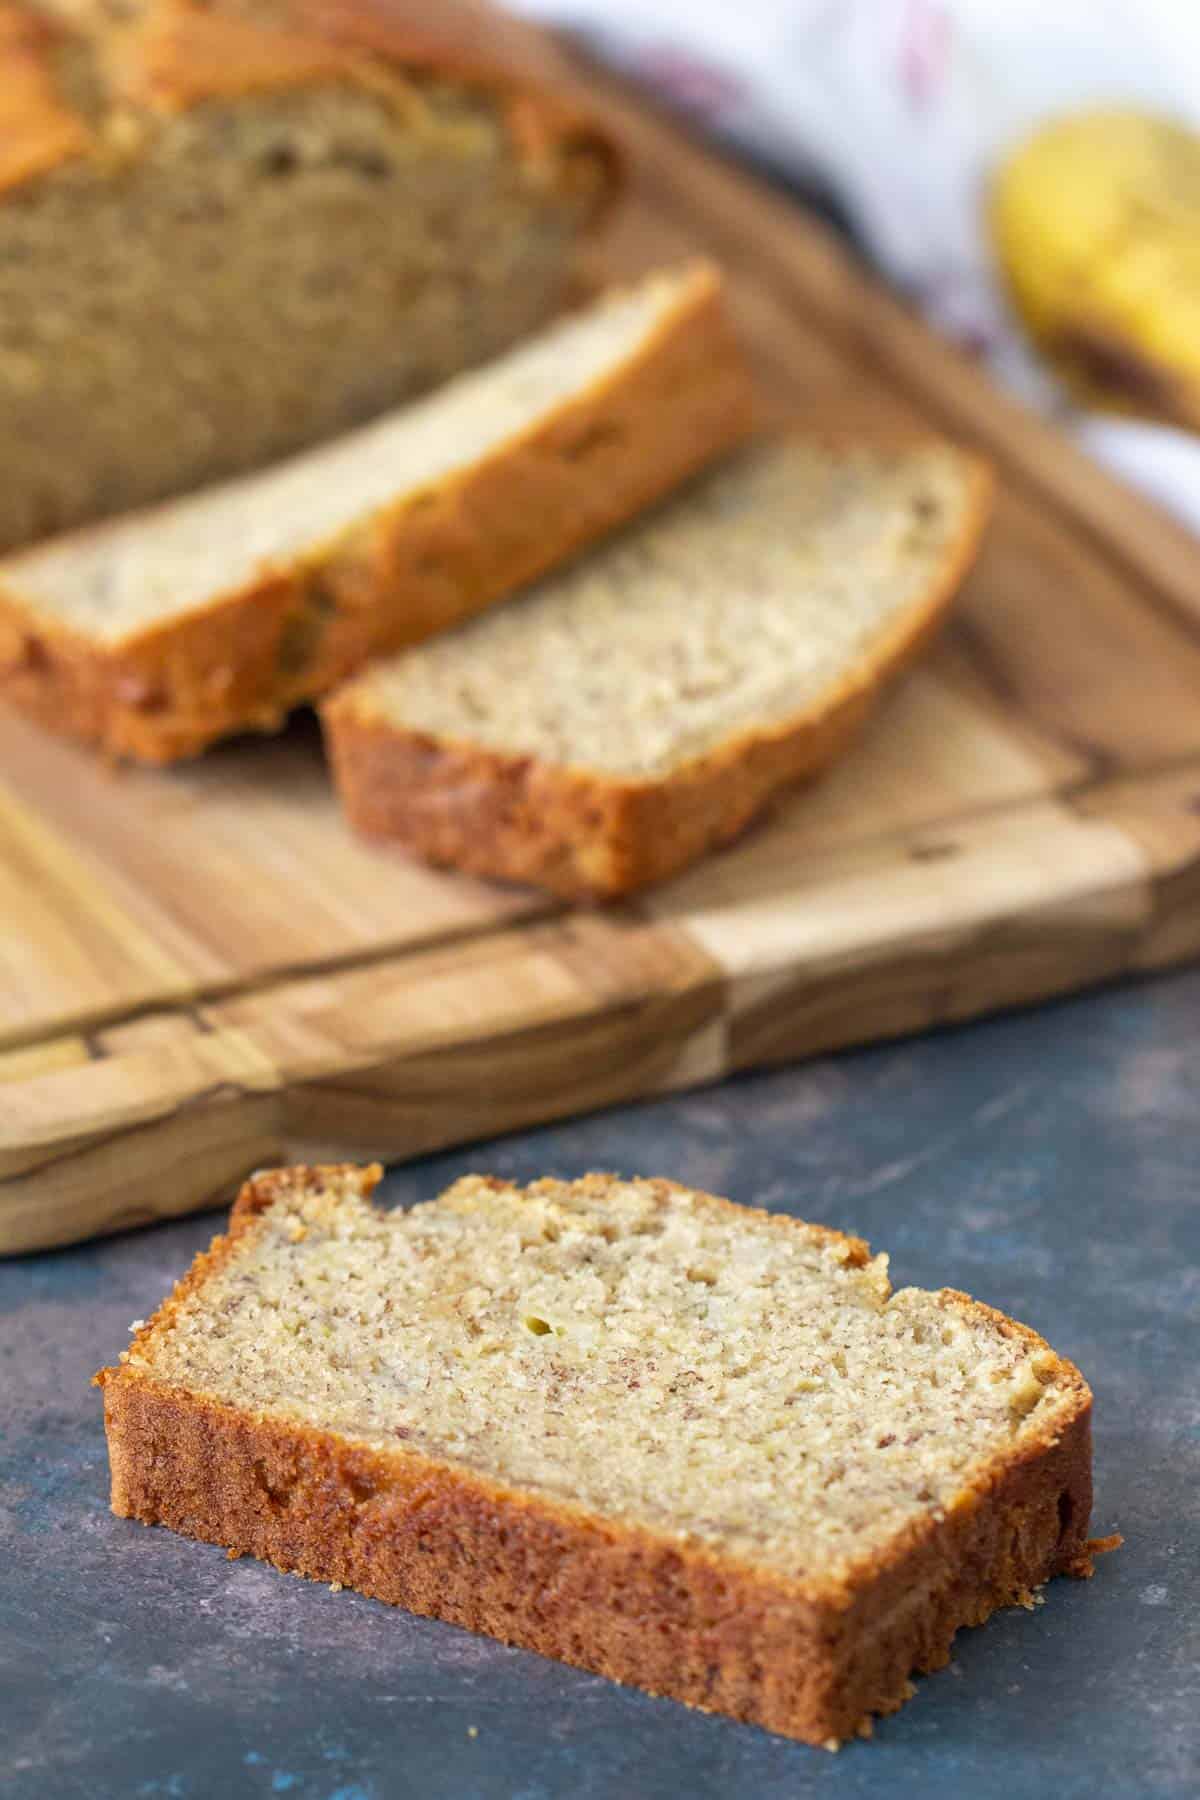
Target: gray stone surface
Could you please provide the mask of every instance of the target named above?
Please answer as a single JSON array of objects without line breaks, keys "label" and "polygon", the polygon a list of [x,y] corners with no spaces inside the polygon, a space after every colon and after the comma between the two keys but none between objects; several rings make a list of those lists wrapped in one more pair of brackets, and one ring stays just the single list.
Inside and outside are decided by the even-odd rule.
[{"label": "gray stone surface", "polygon": [[1097,1532],[1124,1531],[1128,1544],[1087,1583],[1057,1581],[1034,1613],[1015,1611],[959,1638],[952,1668],[922,1682],[915,1702],[837,1758],[685,1709],[401,1613],[108,1515],[100,1403],[87,1378],[124,1345],[129,1321],[150,1311],[215,1226],[205,1217],[0,1267],[2,1752],[14,1797],[276,1795],[327,1800],[725,1796],[914,1796],[1190,1796],[1200,1791],[1200,1058],[1200,971],[1023,1015],[767,1075],[423,1161],[393,1176],[390,1197],[408,1203],[472,1167],[523,1177],[604,1167],[674,1176],[749,1201],[859,1231],[892,1252],[895,1281],[963,1287],[1038,1327],[1089,1375],[1097,1395]]}]

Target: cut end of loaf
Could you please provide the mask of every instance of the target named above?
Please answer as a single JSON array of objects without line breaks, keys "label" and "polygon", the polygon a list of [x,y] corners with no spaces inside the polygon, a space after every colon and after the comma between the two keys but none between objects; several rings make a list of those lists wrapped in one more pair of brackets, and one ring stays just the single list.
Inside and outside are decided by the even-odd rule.
[{"label": "cut end of loaf", "polygon": [[0,547],[6,548],[259,467],[356,424],[521,340],[560,308],[589,225],[620,185],[615,148],[545,39],[466,0],[385,0],[214,0],[106,5],[56,0],[39,7],[0,5],[0,76],[6,109],[0,143],[0,410],[13,451],[0,490]]},{"label": "cut end of loaf", "polygon": [[481,874],[540,884],[567,897],[621,894],[658,879],[738,834],[781,787],[824,768],[853,740],[877,697],[935,630],[974,559],[988,510],[989,478],[975,459],[945,444],[841,445],[794,437],[742,454],[576,565],[491,615],[369,669],[327,701],[322,714],[336,778],[352,825],[434,861]]},{"label": "cut end of loaf", "polygon": [[247,1185],[231,1225],[104,1379],[116,1511],[180,1529],[676,1696],[815,1741],[850,1735],[869,1714],[901,1703],[913,1668],[940,1666],[955,1630],[1087,1559],[1090,1395],[1080,1375],[1033,1333],[956,1292],[890,1291],[885,1262],[858,1240],[661,1181],[593,1175],[573,1183],[466,1177],[435,1202],[385,1215],[368,1202],[377,1173],[344,1168],[267,1173]]}]

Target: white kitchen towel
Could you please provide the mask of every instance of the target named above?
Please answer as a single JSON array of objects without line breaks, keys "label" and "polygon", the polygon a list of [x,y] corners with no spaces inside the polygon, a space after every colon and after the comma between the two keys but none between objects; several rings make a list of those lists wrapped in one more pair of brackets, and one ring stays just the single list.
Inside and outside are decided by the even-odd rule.
[{"label": "white kitchen towel", "polygon": [[984,358],[997,378],[1071,429],[1088,450],[1200,531],[1200,438],[1168,427],[1082,414],[1029,349],[1004,300],[988,247],[981,197],[998,159],[1044,118],[1089,103],[1132,103],[1200,123],[1200,0],[509,0],[523,11],[579,32],[597,54],[691,113],[708,131],[804,179],[817,178],[836,195],[883,273],[923,309],[932,324]]}]

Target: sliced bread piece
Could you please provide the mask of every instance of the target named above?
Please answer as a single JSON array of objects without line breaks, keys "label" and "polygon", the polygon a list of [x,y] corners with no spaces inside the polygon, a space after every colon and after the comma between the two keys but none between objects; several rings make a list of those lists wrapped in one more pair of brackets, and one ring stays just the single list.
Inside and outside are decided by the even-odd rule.
[{"label": "sliced bread piece", "polygon": [[101,1372],[115,1511],[269,1561],[813,1743],[842,1741],[908,1697],[911,1672],[945,1664],[954,1634],[1061,1571],[1089,1574],[1090,1393],[1080,1374],[1033,1332],[958,1292],[890,1291],[886,1262],[859,1239],[657,1181],[593,1175],[574,1183],[464,1178],[436,1202],[385,1215],[367,1202],[379,1172],[342,1168],[277,1170],[250,1180],[219,1237],[112,1368]]},{"label": "sliced bread piece", "polygon": [[288,709],[323,692],[370,655],[408,644],[467,617],[633,513],[748,432],[753,405],[749,375],[724,312],[720,278],[708,265],[694,264],[614,293],[427,399],[267,471],[57,539],[0,562],[0,693],[55,727],[97,742],[109,753],[160,762],[190,755],[225,733],[277,725]]},{"label": "sliced bread piece", "polygon": [[364,672],[327,702],[323,718],[335,773],[350,822],[369,835],[394,839],[422,857],[473,872],[539,884],[567,897],[623,894],[670,873],[740,832],[782,784],[812,773],[835,757],[856,733],[883,683],[907,662],[938,622],[974,557],[988,508],[989,478],[976,460],[946,445],[841,447],[789,438],[719,470],[596,554],[485,620]]},{"label": "sliced bread piece", "polygon": [[0,0],[0,549],[258,467],[370,418],[535,331],[561,307],[581,241],[616,185],[616,153],[546,38],[469,0]]}]

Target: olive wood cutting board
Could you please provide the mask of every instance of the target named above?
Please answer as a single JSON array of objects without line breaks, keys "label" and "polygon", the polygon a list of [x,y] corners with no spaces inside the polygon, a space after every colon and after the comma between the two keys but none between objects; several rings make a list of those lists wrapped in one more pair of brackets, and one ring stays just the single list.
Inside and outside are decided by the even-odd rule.
[{"label": "olive wood cutting board", "polygon": [[998,510],[983,556],[938,647],[896,692],[857,751],[821,783],[792,797],[734,847],[636,902],[604,910],[566,910],[537,895],[439,874],[353,840],[339,819],[309,717],[278,738],[238,742],[176,771],[117,770],[0,712],[0,1251],[48,1246],[219,1202],[254,1167],[297,1156],[395,1158],[849,1044],[904,1033],[1176,962],[1200,953],[1200,552],[1192,539],[1001,394],[866,277],[839,243],[792,203],[597,77],[597,95],[632,148],[634,197],[606,243],[602,274],[615,277],[701,249],[729,270],[738,320],[760,372],[766,415],[818,426],[933,429],[983,449],[999,472]]}]

